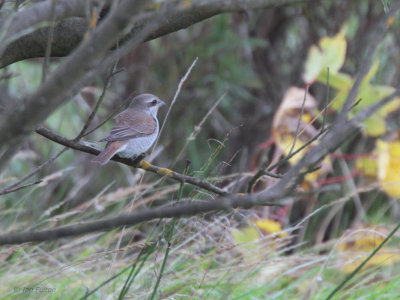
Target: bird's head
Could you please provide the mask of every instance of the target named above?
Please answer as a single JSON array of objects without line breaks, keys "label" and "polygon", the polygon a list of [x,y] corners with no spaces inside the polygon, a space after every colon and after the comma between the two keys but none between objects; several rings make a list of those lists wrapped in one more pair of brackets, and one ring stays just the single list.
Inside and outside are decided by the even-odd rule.
[{"label": "bird's head", "polygon": [[131,109],[146,111],[150,112],[151,115],[156,116],[159,108],[164,105],[166,104],[156,96],[151,94],[142,94],[133,98],[130,103],[128,108]]}]

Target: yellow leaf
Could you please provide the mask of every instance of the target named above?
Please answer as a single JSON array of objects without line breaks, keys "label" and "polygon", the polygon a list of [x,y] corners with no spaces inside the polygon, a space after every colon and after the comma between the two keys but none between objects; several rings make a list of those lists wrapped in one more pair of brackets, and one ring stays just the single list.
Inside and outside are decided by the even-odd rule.
[{"label": "yellow leaf", "polygon": [[329,67],[329,71],[333,73],[337,73],[344,63],[345,59],[347,43],[345,39],[345,36],[343,32],[339,32],[338,34],[331,38],[329,37],[325,37],[321,39],[319,44],[321,49],[323,50],[325,69]]},{"label": "yellow leaf", "polygon": [[377,137],[384,134],[386,131],[386,125],[385,120],[380,117],[376,115],[374,117],[374,115],[364,120],[365,130],[366,134],[373,137]]},{"label": "yellow leaf", "polygon": [[260,260],[264,258],[264,252],[259,241],[260,237],[258,230],[255,226],[249,226],[242,229],[232,229],[231,233],[234,240],[237,245],[237,248],[246,260],[251,261],[256,260]]},{"label": "yellow leaf", "polygon": [[395,20],[395,18],[393,17],[391,17],[387,19],[386,23],[388,26],[392,26]]},{"label": "yellow leaf", "polygon": [[[394,92],[395,88],[388,86],[372,85],[368,82],[364,82],[361,86],[356,99],[362,99],[350,112],[350,117],[367,107],[374,104]],[[367,135],[375,137],[386,133],[386,128],[385,119],[388,114],[395,111],[400,108],[400,98],[395,98],[380,109],[372,116],[366,119],[363,123],[366,128],[365,132]],[[340,90],[332,102],[332,109],[337,110],[341,109],[348,95],[348,90]]]},{"label": "yellow leaf", "polygon": [[288,236],[287,235],[287,233],[283,232],[280,231],[282,231],[282,227],[280,223],[269,219],[260,219],[262,220],[258,220],[254,221],[254,222],[259,229],[264,233],[267,234],[271,234],[280,232],[279,235],[277,236],[282,237]]},{"label": "yellow leaf", "polygon": [[313,82],[318,76],[321,72],[324,67],[324,62],[323,55],[317,46],[311,46],[308,55],[305,66],[305,70],[303,74],[303,79],[305,83],[309,84]]},{"label": "yellow leaf", "polygon": [[400,157],[400,142],[394,142],[390,144],[389,151],[390,155],[396,157]]},{"label": "yellow leaf", "polygon": [[396,97],[398,98],[394,98],[391,102],[388,103],[379,110],[378,113],[380,116],[385,117],[389,114],[399,109],[400,107],[400,98]]},{"label": "yellow leaf", "polygon": [[282,244],[281,239],[288,237],[288,233],[282,232],[282,227],[280,223],[267,219],[263,219],[259,220],[254,220],[252,224],[241,229],[233,229],[231,232],[233,239],[236,243],[238,249],[248,261],[259,260],[265,258],[265,256],[276,252]]},{"label": "yellow leaf", "polygon": [[362,158],[356,161],[356,168],[364,173],[365,175],[375,177],[377,176],[377,172],[378,168],[376,160],[371,158]]},{"label": "yellow leaf", "polygon": [[[288,134],[284,134],[286,135],[276,137],[276,143],[286,156],[288,155],[292,146],[294,142],[294,136]],[[290,164],[295,164],[302,158],[303,154],[303,153],[300,152],[291,158],[289,161]],[[304,144],[303,142],[297,139],[295,146],[293,149],[293,153],[294,152],[301,148]],[[307,151],[305,149],[304,153]]]},{"label": "yellow leaf", "polygon": [[376,73],[378,71],[379,65],[379,61],[377,60],[375,61],[374,61],[367,74],[364,78],[363,81],[365,84],[370,82],[372,78]]},{"label": "yellow leaf", "polygon": [[258,230],[253,226],[249,226],[242,229],[235,229],[231,232],[235,242],[239,244],[252,242],[260,238]]},{"label": "yellow leaf", "polygon": [[[373,267],[378,266],[389,266],[400,260],[400,252],[393,250],[389,250],[383,249],[370,259],[364,267],[364,269]],[[342,272],[349,273],[353,272],[367,257],[370,253],[351,253],[347,255],[346,262],[341,265],[340,269]]]},{"label": "yellow leaf", "polygon": [[379,140],[377,142],[376,150],[378,154],[378,177],[381,186],[384,192],[393,197],[400,199],[400,142],[395,142],[389,143]]},{"label": "yellow leaf", "polygon": [[332,37],[323,37],[319,42],[318,46],[312,46],[309,51],[305,65],[305,69],[303,73],[303,80],[309,84],[316,80],[320,73],[328,68],[329,68],[329,72],[333,74],[338,72],[343,65],[345,59],[347,43],[345,39],[344,31],[342,31]]},{"label": "yellow leaf", "polygon": [[313,117],[312,115],[308,113],[304,113],[302,117],[302,121],[306,123],[310,123],[312,121]]},{"label": "yellow leaf", "polygon": [[341,109],[345,102],[348,95],[348,90],[341,90],[343,91],[339,91],[336,96],[332,101],[332,103],[331,108],[336,111],[337,110]]},{"label": "yellow leaf", "polygon": [[[350,90],[351,87],[353,83],[353,78],[350,76],[346,74],[340,72],[334,73],[329,72],[329,86],[338,90],[342,91],[342,90],[346,91]],[[323,84],[327,84],[327,78],[328,74],[327,69],[323,69],[319,75],[317,79],[317,81]]]},{"label": "yellow leaf", "polygon": [[[306,96],[306,100],[304,104],[304,112],[303,117],[300,123],[300,131],[293,151],[297,150],[304,145],[304,143],[310,139],[318,133],[317,129],[313,127],[310,123],[314,117],[312,113],[317,108],[317,102],[308,92],[306,95],[306,90],[296,87],[290,87],[286,92],[274,116],[273,125],[273,135],[277,145],[285,155],[288,155],[293,144],[295,135],[297,131],[298,124],[305,96]],[[301,158],[300,154],[293,157],[290,162],[295,163]]]},{"label": "yellow leaf", "polygon": [[190,0],[185,0],[182,4],[182,8],[186,8],[192,5],[192,1]]}]

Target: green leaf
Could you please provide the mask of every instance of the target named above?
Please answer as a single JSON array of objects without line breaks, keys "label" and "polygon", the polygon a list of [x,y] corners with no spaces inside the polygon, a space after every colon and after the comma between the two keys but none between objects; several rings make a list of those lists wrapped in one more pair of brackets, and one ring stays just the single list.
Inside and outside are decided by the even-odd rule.
[{"label": "green leaf", "polygon": [[260,237],[258,230],[255,226],[249,226],[239,230],[237,229],[232,230],[231,233],[235,242],[237,243],[237,248],[248,261],[252,261],[255,259],[262,259],[264,255],[264,251],[263,251],[259,241]]},{"label": "green leaf", "polygon": [[363,123],[365,126],[365,130],[368,135],[374,137],[380,136],[386,132],[386,127],[385,120],[378,116],[374,115],[365,120]]},{"label": "green leaf", "polygon": [[[334,88],[340,91],[348,91],[351,87],[353,83],[353,81],[352,77],[346,74],[338,72],[339,73],[329,73],[329,86]],[[323,69],[325,70],[322,70],[317,79],[318,82],[325,84],[327,83],[327,73],[328,75],[327,69]]]}]

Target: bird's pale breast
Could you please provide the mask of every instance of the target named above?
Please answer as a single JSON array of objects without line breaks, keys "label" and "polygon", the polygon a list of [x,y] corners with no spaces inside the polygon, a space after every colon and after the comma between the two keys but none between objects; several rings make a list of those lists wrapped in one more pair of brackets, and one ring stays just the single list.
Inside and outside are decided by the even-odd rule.
[{"label": "bird's pale breast", "polygon": [[118,150],[118,155],[122,157],[132,158],[133,157],[141,154],[147,151],[152,145],[155,141],[157,137],[159,130],[158,120],[157,122],[157,126],[155,132],[150,135],[144,137],[134,138],[129,140],[129,142]]}]

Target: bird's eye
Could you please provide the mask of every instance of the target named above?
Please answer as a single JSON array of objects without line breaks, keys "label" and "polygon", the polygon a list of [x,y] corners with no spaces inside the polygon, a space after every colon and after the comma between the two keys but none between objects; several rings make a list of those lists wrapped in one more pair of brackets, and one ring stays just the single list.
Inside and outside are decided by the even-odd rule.
[{"label": "bird's eye", "polygon": [[156,105],[157,104],[157,100],[155,99],[151,101],[152,106],[153,105]]}]

